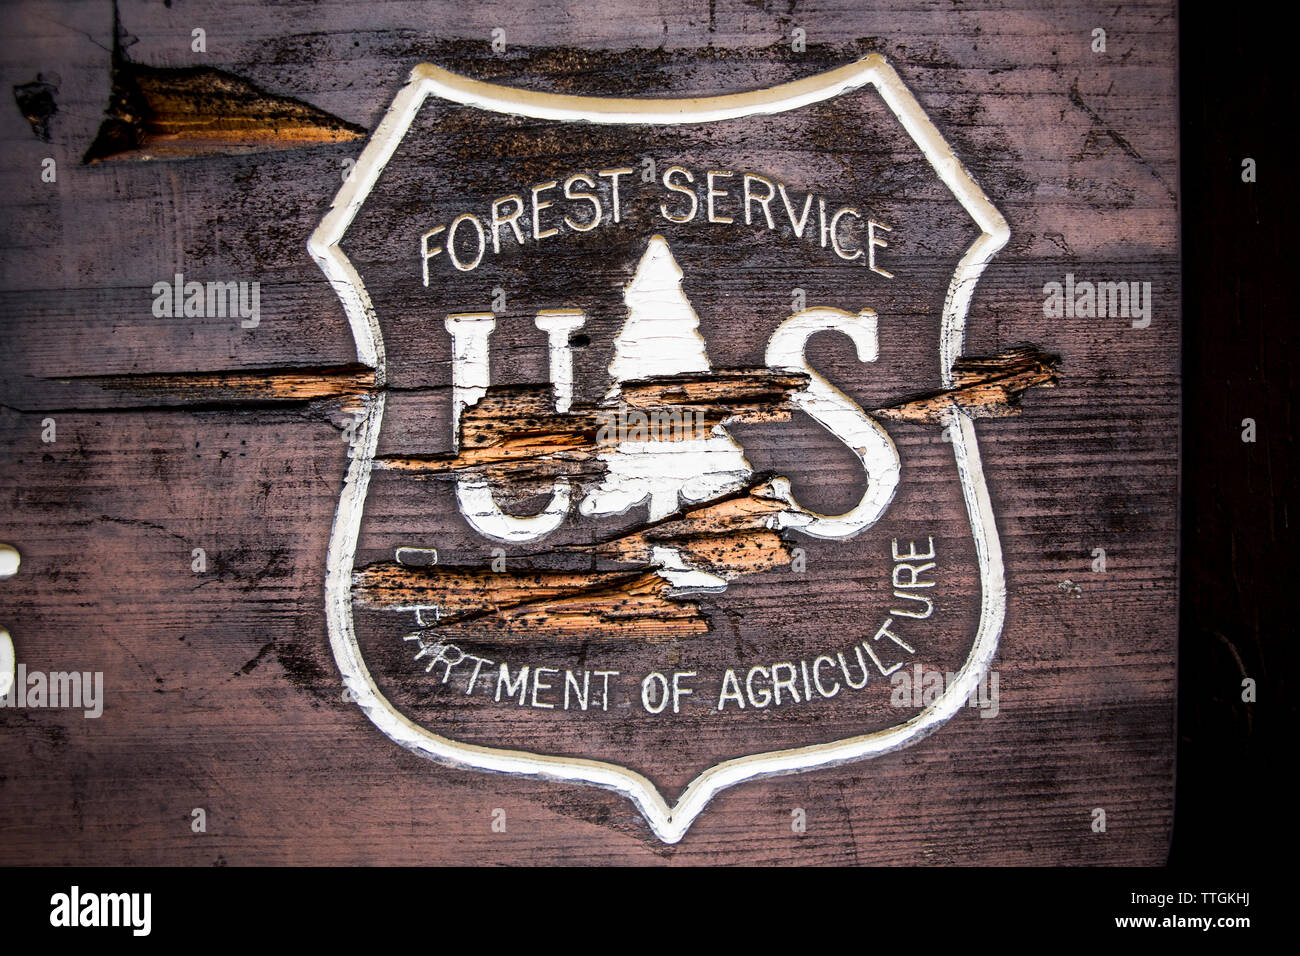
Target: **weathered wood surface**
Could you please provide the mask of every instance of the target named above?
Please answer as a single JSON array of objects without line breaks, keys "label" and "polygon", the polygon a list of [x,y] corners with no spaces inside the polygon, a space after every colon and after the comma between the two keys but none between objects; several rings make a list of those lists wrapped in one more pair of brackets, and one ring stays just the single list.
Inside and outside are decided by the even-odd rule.
[{"label": "weathered wood surface", "polygon": [[[657,96],[724,93],[811,75],[871,52],[884,52],[1011,226],[1012,240],[979,280],[965,354],[990,357],[1027,344],[1059,358],[1057,387],[1024,392],[1020,414],[977,424],[1006,563],[1008,611],[997,659],[1002,709],[989,721],[969,710],[914,747],[862,763],[743,785],[720,794],[679,845],[662,845],[624,798],[600,790],[437,767],[394,746],[344,697],[323,622],[324,559],[348,450],[341,436],[366,385],[338,299],[304,249],[359,141],[242,154],[81,165],[112,97],[113,9],[108,3],[21,4],[3,10],[5,83],[48,83],[57,111],[33,121],[31,97],[0,113],[6,232],[0,243],[0,298],[6,343],[0,430],[7,453],[0,535],[23,551],[20,575],[1,584],[0,619],[30,669],[104,671],[106,708],[96,721],[65,710],[0,710],[0,862],[106,863],[499,862],[1145,863],[1164,859],[1172,809],[1179,369],[1174,8],[1168,3],[1033,10],[896,4],[872,12],[845,5],[683,4],[652,13],[616,4],[576,18],[566,6],[120,5],[125,57],[150,69],[217,69],[360,128],[373,129],[414,64],[429,61],[467,75],[545,91]],[[436,529],[440,575],[484,566],[486,546],[466,530],[432,520],[399,463],[448,449],[449,359],[438,307],[412,296],[386,330],[396,375],[357,567],[380,594],[419,584],[391,564],[393,540]],[[697,235],[695,247],[722,262],[721,275],[687,281],[696,312],[727,319],[708,345],[716,368],[752,368],[793,287],[838,281],[763,239],[744,246]],[[938,311],[958,236],[909,237],[923,295],[889,303],[908,326],[880,344],[911,389],[884,388],[843,339],[813,340],[812,364],[868,409],[931,396],[942,387],[933,358],[911,341]],[[814,550],[831,609],[812,619],[787,571],[732,581],[741,609],[713,620],[722,642],[744,654],[748,627],[835,632],[853,619],[862,582],[888,576],[887,550],[867,561],[837,544]],[[812,422],[737,426],[754,468],[788,475],[804,505],[835,513],[857,500],[853,457]],[[931,481],[903,489],[893,508],[957,552],[965,519],[947,445],[925,415],[889,424],[896,443]],[[529,315],[587,259],[575,254],[536,275],[522,258],[501,267],[522,300],[493,337],[493,361],[517,387],[546,381],[546,355]],[[554,158],[504,131],[487,140],[467,129],[458,166],[447,177],[466,205],[548,178]],[[262,316],[254,329],[227,318],[154,318],[150,286],[179,272],[189,279],[260,280]],[[395,165],[387,205],[359,218],[355,255],[375,275],[408,268],[421,170]],[[1044,318],[1043,285],[1070,274],[1094,281],[1151,282],[1154,311],[1148,329],[1119,318]],[[778,126],[785,163],[815,189],[850,183],[854,129]],[[600,735],[599,714],[551,726],[504,709],[491,730],[504,740],[549,733],[558,745]],[[902,222],[946,199],[901,168],[872,198]],[[615,324],[593,325],[576,361],[580,398],[598,399]],[[818,720],[783,715],[762,732],[794,741],[817,738]],[[691,744],[725,757],[735,745],[704,720]],[[513,570],[536,599],[564,568]],[[606,245],[603,280],[621,274],[633,249]],[[724,140],[738,170],[772,143],[748,144]],[[958,618],[973,614],[973,582],[954,579]],[[600,573],[645,578],[631,566],[582,570],[580,588]],[[700,636],[673,634],[688,662],[698,660]],[[616,153],[621,145],[586,132],[584,146]],[[207,809],[208,833],[191,833],[192,808]],[[790,51],[793,27],[807,30],[808,52]],[[1108,53],[1090,51],[1093,28],[1107,30]],[[40,181],[45,156],[58,161],[57,183]],[[191,52],[192,28],[206,30],[207,54]],[[560,543],[577,551],[599,543],[578,533]],[[191,572],[191,550],[206,549],[207,572]],[[506,809],[507,832],[491,832],[492,809]],[[610,528],[609,541],[631,542],[637,527]],[[795,807],[807,810],[807,833],[790,830]],[[1107,572],[1091,573],[1094,548],[1106,549]],[[1095,807],[1107,811],[1107,833],[1092,832]],[[506,53],[489,48],[495,27],[506,30]],[[40,440],[51,416],[58,440]]]}]

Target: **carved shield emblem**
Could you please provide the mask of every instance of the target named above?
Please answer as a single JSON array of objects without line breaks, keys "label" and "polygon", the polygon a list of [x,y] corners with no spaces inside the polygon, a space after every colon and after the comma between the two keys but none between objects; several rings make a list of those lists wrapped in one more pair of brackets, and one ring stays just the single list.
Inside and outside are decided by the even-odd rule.
[{"label": "carved shield emblem", "polygon": [[[473,80],[427,65],[415,67],[308,245],[343,302],[361,361],[374,370],[375,387],[360,406],[329,549],[326,592],[329,638],[346,687],[376,727],[396,743],[442,764],[606,787],[631,799],[660,841],[678,842],[718,792],[746,781],[877,757],[916,742],[959,714],[977,694],[996,652],[1005,603],[1002,557],[972,416],[962,393],[967,317],[981,272],[1008,239],[1007,225],[887,61],[874,55],[820,76],[749,92],[700,98],[625,99],[536,93]],[[921,692],[921,672],[943,675]]]}]

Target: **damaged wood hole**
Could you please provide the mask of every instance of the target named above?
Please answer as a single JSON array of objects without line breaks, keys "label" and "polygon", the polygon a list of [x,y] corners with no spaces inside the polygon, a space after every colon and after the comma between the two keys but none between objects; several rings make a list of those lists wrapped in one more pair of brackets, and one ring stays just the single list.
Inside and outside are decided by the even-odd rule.
[{"label": "damaged wood hole", "polygon": [[107,160],[139,160],[237,154],[359,140],[366,131],[308,104],[264,92],[249,81],[212,68],[152,68],[124,62],[114,68],[113,86],[106,118],[82,161],[89,164]]},{"label": "damaged wood hole", "polygon": [[57,103],[56,98],[59,88],[59,81],[57,76],[46,77],[44,73],[38,73],[34,81],[24,84],[18,84],[13,87],[13,93],[19,109],[31,126],[34,134],[43,142],[50,142],[50,123],[57,112]]},{"label": "damaged wood hole", "polygon": [[[576,403],[567,414],[554,411],[551,385],[494,386],[462,415],[459,455],[388,456],[375,459],[379,467],[438,475],[497,466],[537,467],[536,477],[551,477],[559,473],[552,465],[580,466],[596,458],[601,427],[608,422],[609,406]],[[189,372],[70,376],[53,379],[63,383],[82,382],[147,398],[150,404],[232,404],[250,402],[308,402],[326,399],[355,400],[378,390],[373,369],[358,363],[330,366]],[[791,413],[790,396],[808,380],[802,373],[758,369],[722,370],[707,374],[623,383],[622,400],[624,407],[691,421],[667,437],[688,438],[726,422],[762,423],[787,421]],[[937,423],[953,404],[973,419],[1019,415],[1021,396],[1032,387],[1053,387],[1059,382],[1059,357],[1024,345],[989,356],[963,356],[953,364],[953,386],[871,410],[872,415],[885,420]]]},{"label": "damaged wood hole", "polygon": [[556,477],[600,479],[606,470],[599,456],[623,440],[638,440],[638,434],[667,441],[692,441],[707,438],[717,426],[736,422],[757,423],[788,421],[794,409],[789,398],[807,384],[809,378],[801,373],[754,369],[731,369],[701,374],[679,375],[623,383],[617,403],[574,403],[567,412],[555,412],[552,387],[537,385],[489,387],[483,397],[462,412],[457,455],[397,455],[376,457],[376,467],[436,477],[471,474],[524,487]]}]

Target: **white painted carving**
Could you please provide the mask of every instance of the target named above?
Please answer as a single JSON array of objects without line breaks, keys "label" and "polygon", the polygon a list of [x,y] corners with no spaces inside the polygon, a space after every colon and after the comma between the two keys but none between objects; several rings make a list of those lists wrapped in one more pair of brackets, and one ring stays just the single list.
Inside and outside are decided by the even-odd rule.
[{"label": "white painted carving", "polygon": [[810,376],[809,385],[792,397],[796,405],[846,444],[862,462],[869,483],[861,500],[852,510],[837,516],[825,516],[802,509],[791,496],[786,499],[794,511],[782,516],[782,524],[821,538],[839,538],[853,535],[875,523],[897,492],[901,466],[897,450],[887,432],[846,395],[810,367],[804,354],[807,341],[815,332],[838,331],[852,338],[861,362],[874,362],[878,356],[877,317],[872,310],[862,310],[858,315],[831,308],[813,308],[798,313],[785,320],[771,336],[764,358],[769,367],[800,371]]},{"label": "white painted carving", "polygon": [[14,546],[7,544],[0,544],[0,579],[5,579],[13,576],[17,573],[21,560],[20,553]]},{"label": "white painted carving", "polygon": [[[619,514],[649,498],[649,520],[660,520],[679,510],[679,498],[698,503],[742,488],[753,472],[739,444],[720,426],[713,427],[710,437],[673,440],[623,441],[600,457],[607,467],[607,477],[578,506],[584,516]],[[703,339],[698,330],[699,320],[681,288],[682,272],[662,235],[652,237],[624,294],[628,317],[616,338],[610,373],[615,383],[606,400],[618,399],[622,382],[644,378],[711,371]]]},{"label": "white painted carving", "polygon": [[[978,625],[969,656],[937,700],[902,724],[849,738],[738,757],[704,770],[671,805],[647,777],[617,763],[462,743],[414,723],[381,694],[360,653],[352,616],[351,579],[362,514],[385,404],[383,390],[365,398],[330,539],[325,589],[327,621],[332,650],[348,691],[375,726],[395,742],[435,761],[477,769],[595,785],[620,793],[637,805],[659,839],[677,843],[716,793],[744,781],[822,768],[890,753],[924,738],[957,713],[980,683],[995,654],[1005,611],[1005,582],[999,539],[980,461],[974,422],[953,406],[942,423],[950,435],[980,571],[981,603]],[[356,342],[359,361],[374,369],[377,385],[386,383],[383,341],[378,319],[362,280],[339,243],[428,96],[483,110],[537,119],[604,124],[691,125],[794,110],[872,85],[981,232],[955,268],[943,309],[938,367],[945,385],[952,385],[954,361],[961,353],[971,295],[985,267],[1010,238],[1006,222],[971,177],[886,60],[875,54],[825,74],[759,91],[723,96],[680,99],[626,99],[544,94],[468,79],[426,63],[414,68],[307,247],[341,298]]]},{"label": "white painted carving", "polygon": [[[526,542],[540,539],[560,526],[567,515],[570,503],[570,493],[567,481],[560,479],[553,485],[551,499],[541,512],[530,516],[515,516],[502,511],[496,503],[487,480],[476,477],[459,477],[456,487],[457,502],[467,521],[481,534],[494,539],[512,542]],[[490,312],[447,315],[445,324],[452,337],[453,364],[452,431],[453,448],[459,445],[459,424],[463,410],[475,404],[482,398],[490,384],[489,338],[495,327],[495,318]],[[560,327],[574,316],[551,314],[550,323]],[[556,350],[552,347],[553,364]],[[564,352],[567,358],[567,338]],[[538,324],[544,319],[539,315]]]},{"label": "white painted carving", "polygon": [[15,652],[9,632],[5,628],[0,628],[0,697],[4,697],[13,686],[15,678]]},{"label": "white painted carving", "polygon": [[570,410],[573,394],[573,367],[570,340],[572,333],[583,326],[586,318],[579,309],[556,309],[540,311],[535,319],[536,327],[548,333],[549,366],[556,411],[562,413]]},{"label": "white painted carving", "polygon": [[655,546],[652,550],[652,562],[660,568],[659,574],[672,584],[676,592],[683,593],[696,591],[717,592],[725,590],[727,586],[726,579],[708,572],[693,568],[686,564],[676,548]]},{"label": "white painted carving", "polygon": [[[15,677],[15,654],[10,633],[5,629],[0,627],[0,697],[5,696],[13,685]],[[11,545],[0,542],[0,579],[6,579],[14,576],[18,571],[21,559],[18,549]]]},{"label": "white painted carving", "polygon": [[627,318],[615,340],[615,354],[608,371],[615,382],[661,376],[711,371],[704,341],[698,330],[699,319],[681,288],[683,273],[663,236],[657,235],[650,238],[633,276],[624,291]]},{"label": "white painted carving", "polygon": [[461,512],[479,533],[498,540],[520,543],[537,540],[557,529],[567,517],[570,504],[570,493],[567,482],[561,478],[553,485],[551,499],[541,512],[530,516],[516,516],[503,512],[496,503],[490,486],[486,480],[478,478],[462,478],[457,481],[456,496]]},{"label": "white painted carving", "polygon": [[464,409],[475,404],[482,398],[490,384],[489,338],[495,329],[495,316],[491,313],[465,313],[448,315],[445,321],[445,327],[452,337],[452,378],[453,390],[451,416],[451,437],[453,449],[458,449],[460,417]]}]

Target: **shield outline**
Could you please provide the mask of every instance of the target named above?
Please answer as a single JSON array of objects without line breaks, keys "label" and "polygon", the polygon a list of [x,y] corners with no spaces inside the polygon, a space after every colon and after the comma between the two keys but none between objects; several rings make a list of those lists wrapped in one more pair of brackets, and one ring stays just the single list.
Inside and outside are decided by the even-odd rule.
[{"label": "shield outline", "polygon": [[945,297],[940,336],[940,370],[945,387],[953,385],[952,367],[963,348],[967,312],[978,278],[1009,237],[1008,223],[976,183],[883,55],[874,54],[818,75],[756,91],[697,98],[612,98],[534,92],[471,79],[426,63],[414,67],[309,241],[307,247],[344,304],[360,362],[374,370],[375,392],[362,396],[362,415],[349,451],[350,459],[329,542],[325,587],[327,627],[333,652],[345,686],[367,717],[394,742],[442,765],[598,786],[619,793],[634,803],[661,842],[677,843],[716,793],[745,781],[836,766],[893,752],[926,737],[959,711],[984,677],[997,650],[1006,604],[1004,569],[999,538],[983,472],[973,420],[952,405],[945,414],[980,568],[981,606],[976,635],[967,659],[937,701],[901,724],[854,737],[734,758],[708,768],[693,779],[671,806],[649,778],[614,763],[467,744],[438,735],[407,718],[380,693],[361,656],[353,624],[351,598],[353,564],[385,401],[385,352],[379,321],[363,282],[339,243],[428,96],[484,110],[539,119],[619,125],[686,125],[791,111],[871,84],[981,232],[960,259]]}]

